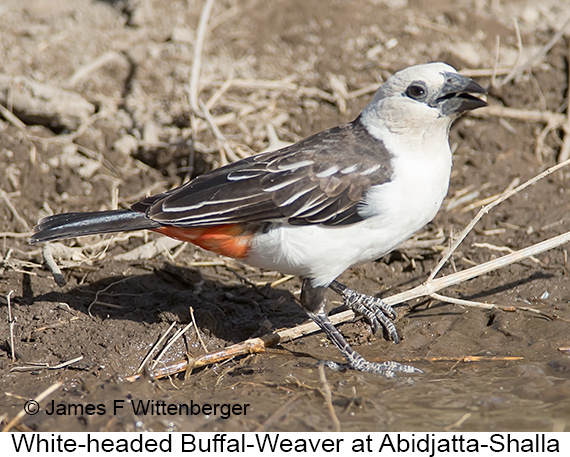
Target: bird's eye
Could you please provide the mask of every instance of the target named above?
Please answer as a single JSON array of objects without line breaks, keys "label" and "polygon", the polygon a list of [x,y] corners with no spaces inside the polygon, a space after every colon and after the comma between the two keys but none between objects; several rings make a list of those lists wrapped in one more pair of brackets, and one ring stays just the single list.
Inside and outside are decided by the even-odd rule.
[{"label": "bird's eye", "polygon": [[422,85],[415,83],[409,86],[406,90],[406,95],[411,98],[417,100],[424,98],[426,94],[426,90]]}]

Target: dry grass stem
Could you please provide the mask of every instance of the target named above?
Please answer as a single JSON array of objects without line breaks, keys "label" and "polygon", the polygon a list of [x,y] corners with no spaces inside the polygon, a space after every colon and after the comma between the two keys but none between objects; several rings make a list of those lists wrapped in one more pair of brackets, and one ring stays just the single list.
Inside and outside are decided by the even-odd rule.
[{"label": "dry grass stem", "polygon": [[[501,38],[499,34],[496,35],[495,46],[495,58],[493,64],[492,72],[491,77],[491,87],[495,87],[497,86],[496,82],[498,67],[499,58],[500,54],[500,50]],[[505,73],[508,74],[508,71]]]},{"label": "dry grass stem", "polygon": [[183,335],[194,325],[194,322],[191,322],[184,327],[185,328],[180,329],[172,336],[164,347],[157,356],[152,365],[150,369],[152,370],[159,364],[161,359],[166,353],[171,346]]},{"label": "dry grass stem", "polygon": [[6,120],[20,130],[26,130],[27,127],[25,123],[22,121],[14,114],[8,109],[1,104],[0,105],[0,113],[4,118]]},{"label": "dry grass stem", "polygon": [[500,86],[503,86],[516,78],[520,74],[530,69],[544,58],[556,43],[564,34],[570,25],[570,16],[565,22],[560,29],[540,50],[521,65],[517,65],[500,83]]},{"label": "dry grass stem", "polygon": [[175,250],[170,256],[170,257],[173,261],[188,247],[188,243],[186,242],[182,242]]},{"label": "dry grass stem", "polygon": [[10,343],[11,359],[14,363],[16,359],[15,350],[15,344],[14,331],[15,321],[12,316],[11,299],[12,293],[13,295],[13,290],[10,290],[6,297],[7,306],[8,310],[8,319],[10,339]]},{"label": "dry grass stem", "polygon": [[547,111],[511,108],[498,105],[490,105],[470,113],[470,116],[478,118],[486,118],[490,117],[507,118],[515,120],[525,121],[529,122],[548,123],[559,126],[563,125],[566,119],[564,114]]},{"label": "dry grass stem", "polygon": [[570,164],[570,159],[569,159],[550,168],[530,179],[518,186],[503,193],[502,196],[480,210],[478,214],[471,221],[445,253],[434,269],[432,271],[427,281],[429,283],[437,274],[453,253],[471,231],[478,221],[494,207],[506,200],[529,186],[534,184],[545,177]]},{"label": "dry grass stem", "polygon": [[93,317],[91,310],[92,307],[97,304],[104,304],[111,307],[116,307],[116,305],[107,304],[99,300],[99,296],[105,292],[106,292],[112,287],[116,285],[124,282],[132,278],[130,277],[126,277],[122,279],[114,282],[105,287],[104,289],[97,291],[94,300],[89,304],[87,309],[90,316]]},{"label": "dry grass stem", "polygon": [[[231,88],[235,88],[251,90],[266,90],[289,91],[293,92],[299,90],[300,86],[293,82],[296,76],[288,76],[280,80],[268,80],[246,79],[234,78],[236,79],[227,80],[222,83],[218,81],[205,82],[204,87],[220,87],[226,85],[230,81],[232,82],[226,90],[226,91]],[[331,101],[333,97],[328,94]],[[304,89],[313,90],[310,88],[306,88]]]},{"label": "dry grass stem", "polygon": [[446,211],[449,211],[457,207],[472,201],[478,198],[482,191],[492,186],[492,184],[488,182],[478,185],[473,184],[466,187],[455,192],[454,195],[449,198],[446,207]]},{"label": "dry grass stem", "polygon": [[11,201],[9,195],[4,190],[0,189],[0,196],[14,217],[20,224],[26,232],[31,232],[31,228],[26,220],[20,216],[16,208]]},{"label": "dry grass stem", "polygon": [[137,370],[137,373],[143,372],[142,371],[146,364],[160,344],[164,341],[172,329],[176,324],[176,322],[172,322],[168,329],[164,332],[158,340],[151,348],[145,357],[141,362]]},{"label": "dry grass stem", "polygon": [[64,287],[67,283],[59,267],[55,261],[53,257],[53,251],[51,243],[45,243],[42,252],[44,263],[51,273],[56,283],[60,287]]},{"label": "dry grass stem", "polygon": [[496,200],[500,198],[506,193],[510,192],[513,189],[520,184],[520,178],[516,177],[500,194],[496,194],[474,202],[462,208],[459,212],[464,213],[483,206],[488,205],[492,203]]},{"label": "dry grass stem", "polygon": [[454,35],[456,32],[452,28],[433,22],[421,17],[416,17],[414,21],[418,26],[424,27],[430,30],[448,35]]},{"label": "dry grass stem", "polygon": [[527,311],[533,313],[538,314],[550,320],[554,320],[555,317],[534,308],[515,306],[505,306],[499,305],[473,301],[462,299],[445,296],[437,293],[433,293],[429,297],[445,302],[455,304],[460,306],[481,308],[486,309],[500,309],[504,311],[511,312],[518,311]]},{"label": "dry grass stem", "polygon": [[209,352],[206,345],[202,338],[200,333],[199,328],[196,323],[193,307],[190,306],[189,310],[194,328],[196,329],[196,333],[202,347],[205,352]]},{"label": "dry grass stem", "polygon": [[496,82],[496,77],[494,83],[494,87],[499,87],[505,84],[515,77],[518,73],[523,71],[521,68],[521,64],[523,52],[523,46],[522,39],[518,22],[515,18],[513,21],[517,45],[517,58],[515,63],[513,67],[504,80],[497,85]]},{"label": "dry grass stem", "polygon": [[408,251],[426,249],[433,249],[443,245],[446,238],[443,234],[437,238],[427,239],[410,239],[402,243],[398,248],[398,250],[403,251]]},{"label": "dry grass stem", "polygon": [[200,78],[202,55],[203,48],[205,37],[207,31],[209,18],[215,0],[206,0],[200,16],[199,22],[196,34],[196,39],[194,45],[194,53],[191,70],[191,74],[189,88],[189,102],[191,107],[195,114],[200,114],[200,109],[198,103],[199,86]]},{"label": "dry grass stem", "polygon": [[29,231],[31,232],[0,232],[0,238],[27,238],[31,236],[33,232]]},{"label": "dry grass stem", "polygon": [[116,260],[124,261],[143,260],[147,260],[155,257],[161,254],[165,254],[170,255],[169,251],[182,245],[184,242],[176,239],[165,237],[161,237],[151,241],[129,251],[125,253],[114,256]]},{"label": "dry grass stem", "polygon": [[[506,246],[497,246],[490,243],[473,243],[472,247],[484,248],[500,252],[506,252],[513,253],[514,251],[513,249]],[[530,255],[529,259],[535,263],[540,264],[542,264],[541,261]]]},{"label": "dry grass stem", "polygon": [[78,362],[83,360],[84,356],[82,355],[72,359],[62,362],[56,365],[50,365],[46,363],[34,363],[28,366],[13,367],[9,372],[22,372],[38,370],[38,368],[44,368],[50,370],[54,370],[61,369]]},{"label": "dry grass stem", "polygon": [[[57,382],[52,385],[46,389],[36,397],[32,400],[39,404],[46,398],[62,386],[64,382]],[[3,428],[2,432],[7,432],[11,430],[27,413],[25,407]]]},{"label": "dry grass stem", "polygon": [[[231,69],[227,78],[224,82],[212,95],[205,104],[206,107],[209,111],[223,95],[232,87],[234,71]],[[221,125],[220,121],[218,119],[218,125]]]},{"label": "dry grass stem", "polygon": [[[570,90],[568,89],[570,86],[570,65],[567,65],[567,84],[566,97],[567,95],[566,104],[566,119],[562,126],[563,131],[564,135],[563,143],[558,157],[558,161],[562,162],[570,158]],[[567,56],[567,62],[570,62],[570,41],[568,45]]]},{"label": "dry grass stem", "polygon": [[60,144],[71,143],[78,137],[84,134],[98,119],[103,118],[109,114],[103,105],[100,110],[83,121],[81,123],[77,129],[69,133],[56,135],[51,137],[42,137],[30,134],[26,134],[26,140],[47,144]]},{"label": "dry grass stem", "polygon": [[269,144],[262,152],[267,152],[277,150],[291,145],[292,143],[280,140],[273,124],[270,123],[266,125],[267,137]]},{"label": "dry grass stem", "polygon": [[347,97],[348,93],[347,88],[345,81],[338,76],[332,73],[328,75],[329,83],[332,89],[333,93],[333,97],[340,113],[344,115],[347,111]]},{"label": "dry grass stem", "polygon": [[321,360],[318,365],[319,379],[322,387],[321,392],[324,398],[332,421],[333,421],[334,431],[337,432],[341,432],[341,425],[339,420],[334,409],[332,401],[332,392],[330,386],[328,382],[324,368],[324,364]]},{"label": "dry grass stem", "polygon": [[72,322],[76,320],[79,320],[80,318],[76,316],[75,316],[67,320],[63,321],[59,320],[57,321],[32,330],[32,333],[35,333],[43,331],[61,326],[68,325]]},{"label": "dry grass stem", "polygon": [[112,62],[117,61],[121,61],[126,60],[123,55],[115,51],[108,51],[95,59],[84,65],[78,68],[69,79],[67,83],[69,87],[74,87],[78,83],[83,80],[92,73]]},{"label": "dry grass stem", "polygon": [[379,82],[374,82],[376,83],[368,84],[368,85],[356,90],[347,93],[346,95],[346,99],[347,101],[361,97],[365,95],[371,94],[376,92],[378,89],[381,83]]},{"label": "dry grass stem", "polygon": [[275,287],[291,280],[292,279],[296,278],[295,277],[294,275],[287,275],[285,276],[272,282],[271,281],[270,287],[274,288]]},{"label": "dry grass stem", "polygon": [[444,431],[448,432],[452,430],[461,426],[465,421],[471,417],[472,413],[468,412],[470,413],[465,413],[461,418],[452,424],[449,425],[443,428]]},{"label": "dry grass stem", "polygon": [[512,253],[456,273],[452,274],[436,279],[429,279],[425,283],[410,290],[388,297],[384,301],[389,304],[392,305],[423,296],[430,295],[440,290],[455,284],[457,284],[482,275],[532,256],[560,246],[570,241],[570,232],[565,233]]},{"label": "dry grass stem", "polygon": [[240,160],[240,157],[238,157],[231,147],[228,141],[220,130],[210,112],[204,104],[203,102],[199,101],[200,106],[202,109],[202,113],[204,118],[208,123],[214,136],[215,136],[220,148],[221,158],[221,166],[230,162],[228,161],[234,162]]},{"label": "dry grass stem", "polygon": [[186,266],[191,267],[209,267],[222,266],[226,266],[228,262],[224,262],[223,260],[214,260],[210,261],[200,261],[190,262],[186,263]]},{"label": "dry grass stem", "polygon": [[[260,338],[253,338],[227,347],[218,351],[207,353],[189,360],[182,360],[165,367],[159,368],[152,373],[153,378],[158,379],[191,369],[200,368],[216,363],[222,362],[237,356],[260,353],[264,353],[268,347],[275,345],[279,342],[279,336],[274,333]],[[126,378],[130,382],[140,378],[140,373]]]}]

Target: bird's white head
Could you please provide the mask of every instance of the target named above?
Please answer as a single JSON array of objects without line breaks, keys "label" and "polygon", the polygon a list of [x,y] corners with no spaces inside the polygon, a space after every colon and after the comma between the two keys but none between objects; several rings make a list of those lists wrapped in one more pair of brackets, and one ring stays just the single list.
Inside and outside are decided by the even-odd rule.
[{"label": "bird's white head", "polygon": [[472,79],[459,74],[454,68],[441,62],[411,66],[392,75],[379,89],[372,100],[363,111],[361,119],[372,135],[387,128],[390,132],[399,133],[412,132],[425,134],[431,132],[434,128],[446,134],[453,120],[460,114],[487,105],[484,101],[471,95],[471,93],[481,94],[486,93],[485,89]]}]

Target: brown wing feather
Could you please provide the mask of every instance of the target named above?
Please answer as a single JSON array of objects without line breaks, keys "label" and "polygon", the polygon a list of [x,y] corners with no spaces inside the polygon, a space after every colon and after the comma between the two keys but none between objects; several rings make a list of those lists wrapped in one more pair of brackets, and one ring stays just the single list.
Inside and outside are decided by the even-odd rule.
[{"label": "brown wing feather", "polygon": [[388,182],[392,176],[391,155],[380,141],[372,137],[357,118],[354,122],[330,129],[312,136],[294,145],[280,150],[261,154],[230,164],[198,177],[181,187],[140,201],[131,208],[146,213],[148,217],[159,223],[180,226],[208,226],[222,224],[265,222],[284,219],[293,224],[310,224],[339,225],[350,224],[362,219],[358,212],[358,205],[362,200],[366,191],[372,186]]}]

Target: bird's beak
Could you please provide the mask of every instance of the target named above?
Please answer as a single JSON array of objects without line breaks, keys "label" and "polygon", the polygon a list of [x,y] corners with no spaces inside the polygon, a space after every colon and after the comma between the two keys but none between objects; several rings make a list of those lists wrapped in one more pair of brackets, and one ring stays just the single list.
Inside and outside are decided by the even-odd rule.
[{"label": "bird's beak", "polygon": [[436,99],[434,100],[433,105],[439,107],[442,114],[447,116],[455,114],[460,114],[466,111],[473,110],[488,105],[485,101],[471,95],[471,93],[482,94],[488,93],[484,88],[472,79],[456,73],[444,73],[446,81]]}]

